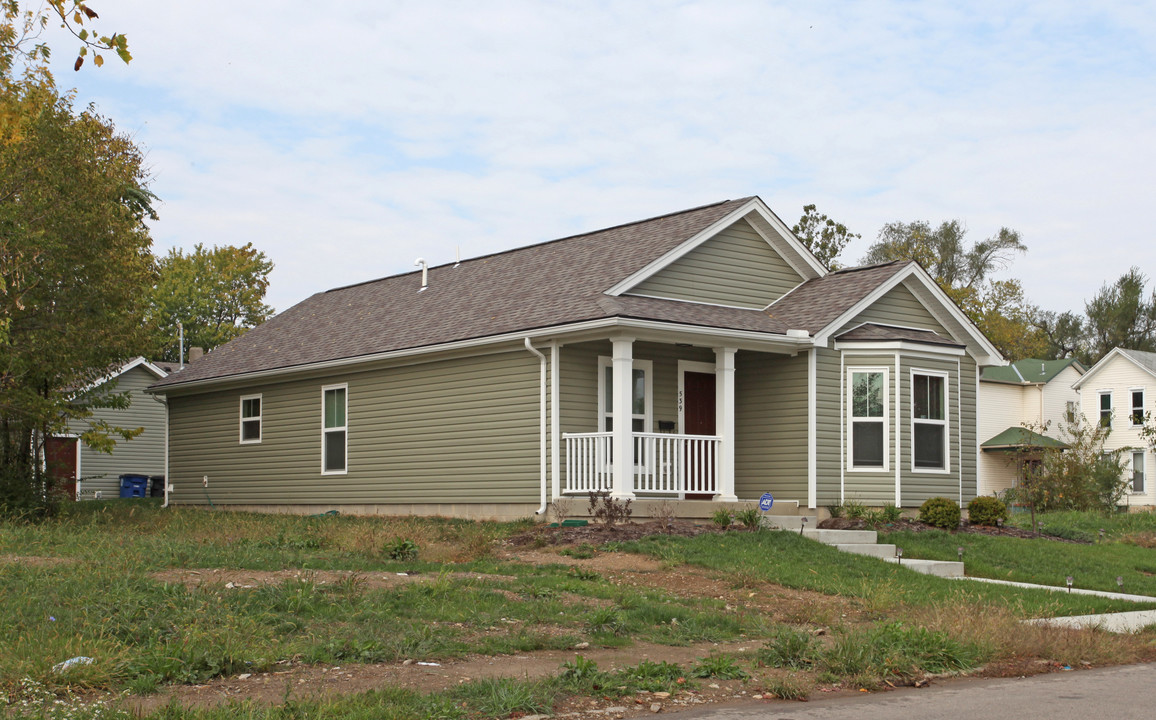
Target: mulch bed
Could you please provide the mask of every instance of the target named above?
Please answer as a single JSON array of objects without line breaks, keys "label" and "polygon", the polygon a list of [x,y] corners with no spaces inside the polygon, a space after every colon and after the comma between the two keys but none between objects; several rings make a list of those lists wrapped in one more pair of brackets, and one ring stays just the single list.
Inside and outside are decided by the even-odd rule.
[{"label": "mulch bed", "polygon": [[[696,522],[688,520],[675,520],[667,522],[654,520],[642,522],[630,522],[609,526],[593,523],[578,527],[549,527],[541,524],[526,532],[508,539],[507,544],[517,547],[536,545],[570,546],[587,543],[595,546],[610,542],[635,540],[652,535],[667,535],[690,537],[705,534],[751,532],[745,528],[733,525],[726,530],[708,522]],[[824,529],[873,529],[885,532],[925,532],[939,529],[912,519],[903,519],[886,525],[872,526],[862,519],[840,518],[829,518],[818,523],[818,527]],[[1086,541],[1075,540],[1041,533],[1037,535],[1029,530],[1009,526],[999,527],[973,525],[965,523],[955,532],[965,534],[975,534],[1045,540],[1078,544],[1090,544]]]}]

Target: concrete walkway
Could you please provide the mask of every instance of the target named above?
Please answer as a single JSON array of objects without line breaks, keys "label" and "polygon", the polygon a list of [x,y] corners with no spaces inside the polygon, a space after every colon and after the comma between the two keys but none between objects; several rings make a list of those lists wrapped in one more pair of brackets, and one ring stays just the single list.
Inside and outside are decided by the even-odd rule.
[{"label": "concrete walkway", "polygon": [[[1098,628],[1108,632],[1123,633],[1132,633],[1152,625],[1156,625],[1156,610],[1143,610],[1117,613],[1030,619],[1022,622],[1032,624],[1079,629],[1084,628]],[[1071,594],[1087,595],[1136,602],[1156,603],[1156,597],[1145,596],[1077,588],[1070,588]],[[976,577],[953,578],[1030,589],[1039,589],[1057,592],[1069,592],[1067,587],[1048,586]]]}]

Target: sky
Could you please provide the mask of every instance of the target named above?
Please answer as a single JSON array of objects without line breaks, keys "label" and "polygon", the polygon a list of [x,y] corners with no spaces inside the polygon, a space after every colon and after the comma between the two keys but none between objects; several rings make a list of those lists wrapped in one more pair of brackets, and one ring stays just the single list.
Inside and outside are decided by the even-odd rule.
[{"label": "sky", "polygon": [[634,1],[518,2],[367,1],[299,2],[92,0],[101,31],[126,33],[134,60],[71,70],[78,43],[54,29],[48,33],[58,85],[77,88],[76,107],[92,104],[144,149],[161,218],[151,226],[155,250],[252,243],[275,263],[267,299],[278,311],[329,288],[413,270],[418,256],[435,265],[503,250],[728,199],[758,195],[790,226],[809,202],[859,235],[840,260],[857,264],[884,223],[960,219],[976,241],[1012,227],[1030,249],[999,276],[1021,278],[1029,301],[1046,309],[1083,311],[1083,303],[1134,265],[1156,277],[1156,247],[1150,210],[1156,203],[1156,2],[891,1],[848,2]]}]

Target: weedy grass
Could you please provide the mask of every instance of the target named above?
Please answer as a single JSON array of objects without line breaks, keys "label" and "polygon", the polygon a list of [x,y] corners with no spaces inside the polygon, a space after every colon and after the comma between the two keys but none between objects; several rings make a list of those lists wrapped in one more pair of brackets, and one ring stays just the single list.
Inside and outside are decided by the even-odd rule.
[{"label": "weedy grass", "polygon": [[[1028,539],[936,531],[914,533],[906,532],[880,534],[880,542],[895,544],[904,548],[905,556],[931,559],[956,560],[960,546],[964,549],[963,559],[969,576],[1064,587],[1068,576],[1073,577],[1073,587],[1115,592],[1121,591],[1116,578],[1123,579],[1123,592],[1156,597],[1156,556],[1151,549],[1127,542],[1109,542],[1090,544],[1065,543],[1032,538]],[[1143,609],[1139,604],[1128,609]]]},{"label": "weedy grass", "polygon": [[[722,534],[680,538],[653,536],[628,544],[624,548],[662,558],[709,568],[726,575],[740,570],[761,575],[764,580],[784,586],[861,599],[873,612],[890,613],[901,609],[967,601],[1009,608],[1019,618],[1101,613],[1156,608],[1156,604],[1135,603],[1104,598],[963,582],[919,574],[897,565],[882,563],[875,559],[843,552],[801,537],[793,532],[767,532],[734,536]],[[913,550],[908,555],[920,556]]]},{"label": "weedy grass", "polygon": [[[1098,512],[1065,511],[1061,512],[1044,513],[1037,516],[1042,532],[1071,539],[1093,542],[1100,540],[1100,530],[1104,529],[1104,539],[1127,541],[1130,537],[1141,536],[1150,536],[1156,533],[1156,513],[1151,511],[1143,512],[1121,512],[1106,514]],[[1009,519],[1009,524],[1025,529],[1031,530],[1031,519],[1029,513],[1015,513]]]}]

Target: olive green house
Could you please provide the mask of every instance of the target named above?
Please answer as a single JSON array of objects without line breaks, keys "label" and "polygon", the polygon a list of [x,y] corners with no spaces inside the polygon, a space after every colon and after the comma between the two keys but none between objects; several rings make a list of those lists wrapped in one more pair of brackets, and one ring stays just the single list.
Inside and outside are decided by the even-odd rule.
[{"label": "olive green house", "polygon": [[911,507],[936,494],[967,501],[976,493],[976,398],[980,368],[1005,362],[994,347],[917,264],[908,261],[828,272],[760,198],[728,201],[470,260],[420,270],[316,294],[150,387],[168,398],[167,501],[269,511],[439,514],[480,517],[516,517],[541,512],[550,500],[606,489],[619,498],[706,499],[725,502],[758,498],[763,492],[812,508],[848,500]]}]

